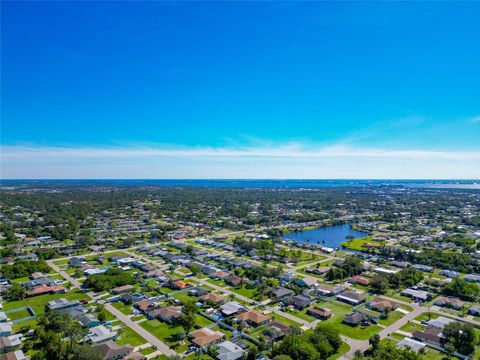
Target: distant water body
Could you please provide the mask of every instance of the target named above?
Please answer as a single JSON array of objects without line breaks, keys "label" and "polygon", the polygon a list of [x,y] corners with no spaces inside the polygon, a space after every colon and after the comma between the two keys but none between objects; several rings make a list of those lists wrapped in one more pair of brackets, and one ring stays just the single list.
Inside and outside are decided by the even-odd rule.
[{"label": "distant water body", "polygon": [[338,187],[384,187],[403,188],[468,189],[480,189],[480,182],[473,180],[466,180],[462,181],[454,180],[350,180],[294,180],[290,179],[280,180],[244,179],[194,179],[190,180],[186,179],[142,179],[134,180],[108,179],[100,180],[96,179],[88,180],[22,180],[0,180],[1,186],[18,186],[25,185],[31,187],[37,185],[47,185],[51,187],[57,185],[67,185],[92,186],[96,185],[107,186],[149,186],[172,187],[207,187],[240,188],[305,188]]},{"label": "distant water body", "polygon": [[350,225],[345,224],[343,225],[331,226],[317,229],[288,233],[283,236],[284,239],[298,242],[337,248],[341,247],[341,243],[347,241],[346,236],[353,236],[353,238],[362,238],[368,236],[368,234],[363,232],[352,229]]}]

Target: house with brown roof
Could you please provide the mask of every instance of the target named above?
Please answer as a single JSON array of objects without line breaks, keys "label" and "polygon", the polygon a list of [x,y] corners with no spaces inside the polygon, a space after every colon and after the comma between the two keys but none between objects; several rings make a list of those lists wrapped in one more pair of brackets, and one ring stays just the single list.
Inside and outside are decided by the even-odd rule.
[{"label": "house with brown roof", "polygon": [[434,302],[435,305],[443,307],[447,307],[452,308],[457,310],[461,308],[465,303],[465,302],[455,297],[447,297],[441,296],[437,298],[436,298]]},{"label": "house with brown roof", "polygon": [[360,313],[356,312],[352,312],[345,314],[343,321],[344,323],[352,326],[356,326],[360,324],[360,323],[364,323],[368,321],[367,317],[364,315]]},{"label": "house with brown roof", "polygon": [[200,329],[192,331],[188,335],[192,342],[198,346],[201,347],[209,346],[217,343],[225,337],[225,334],[219,331],[214,331],[209,328],[205,327]]},{"label": "house with brown roof", "polygon": [[123,359],[133,352],[133,347],[129,345],[121,346],[117,345],[114,341],[109,341],[104,343],[94,346],[97,350],[99,350],[105,360],[114,360]]},{"label": "house with brown roof", "polygon": [[223,296],[213,293],[208,293],[200,297],[200,300],[205,303],[212,305],[217,305],[222,303],[226,300],[225,299]]},{"label": "house with brown roof", "polygon": [[313,306],[307,309],[307,314],[311,315],[322,320],[326,320],[330,318],[333,314],[333,313],[330,309],[317,307],[318,306]]},{"label": "house with brown roof", "polygon": [[325,285],[322,284],[322,285],[317,286],[315,290],[316,290],[317,294],[323,296],[332,296],[339,293],[342,289],[338,287],[336,287]]},{"label": "house with brown roof", "polygon": [[226,279],[229,275],[229,273],[224,271],[216,271],[210,275],[211,278],[216,279],[222,280]]},{"label": "house with brown roof", "polygon": [[118,294],[123,293],[128,291],[132,291],[134,288],[134,286],[132,285],[126,285],[122,286],[114,288],[111,290],[112,294]]},{"label": "house with brown roof", "polygon": [[257,326],[263,325],[267,323],[272,319],[256,310],[249,310],[249,311],[242,313],[235,318],[239,321],[256,327]]},{"label": "house with brown roof", "polygon": [[147,313],[147,317],[151,319],[158,319],[165,322],[170,323],[172,323],[182,316],[181,309],[180,307],[171,306],[167,306],[167,307],[155,309],[150,311]]},{"label": "house with brown roof", "polygon": [[330,266],[320,266],[316,268],[309,268],[305,271],[308,273],[310,273],[318,275],[322,275],[328,272],[331,268]]},{"label": "house with brown roof", "polygon": [[[230,276],[225,279],[226,283],[232,286],[239,286],[242,282],[242,278],[240,277],[234,276]],[[244,282],[247,279],[243,279]]]},{"label": "house with brown roof", "polygon": [[377,298],[372,299],[368,305],[369,308],[384,313],[382,312],[390,311],[396,309],[399,305],[396,303],[386,299],[379,297],[375,297]]},{"label": "house with brown roof", "polygon": [[47,294],[52,294],[65,293],[66,289],[61,285],[38,285],[27,291],[26,292],[26,296],[29,297],[37,296]]},{"label": "house with brown roof", "polygon": [[441,345],[443,344],[445,340],[443,336],[443,330],[438,328],[429,326],[425,330],[421,331],[416,331],[412,333],[412,335],[413,339],[418,340],[422,342],[429,343],[436,345]]},{"label": "house with brown roof", "polygon": [[366,278],[359,276],[353,276],[350,280],[351,283],[357,284],[365,286],[368,286],[370,283],[370,281]]},{"label": "house with brown roof", "polygon": [[184,289],[188,287],[193,286],[189,283],[187,283],[183,281],[179,280],[177,280],[171,284],[171,287],[177,289]]},{"label": "house with brown roof", "polygon": [[144,312],[144,313],[154,309],[158,306],[151,301],[147,299],[143,299],[143,300],[137,302],[135,305],[140,311]]}]

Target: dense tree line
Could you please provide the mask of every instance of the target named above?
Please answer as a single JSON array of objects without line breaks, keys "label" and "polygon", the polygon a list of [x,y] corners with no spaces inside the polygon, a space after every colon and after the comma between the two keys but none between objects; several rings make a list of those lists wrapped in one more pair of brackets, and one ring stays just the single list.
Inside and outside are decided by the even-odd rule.
[{"label": "dense tree line", "polygon": [[91,288],[98,292],[99,291],[111,290],[113,288],[125,285],[132,285],[136,282],[133,276],[119,269],[113,268],[115,269],[108,269],[105,273],[88,276],[84,284],[89,288]]},{"label": "dense tree line", "polygon": [[0,272],[4,278],[15,279],[30,276],[32,273],[37,272],[50,273],[50,268],[46,262],[47,261],[41,260],[36,261],[30,260],[18,260],[12,265],[2,265],[0,268]]},{"label": "dense tree line", "polygon": [[328,324],[320,324],[311,332],[302,333],[300,329],[296,328],[292,329],[285,339],[274,345],[271,354],[274,359],[279,360],[287,359],[298,360],[318,360],[325,359],[336,353],[340,347],[342,343],[338,330]]},{"label": "dense tree line", "polygon": [[452,296],[458,297],[463,300],[470,301],[480,301],[480,288],[477,284],[459,279],[454,279],[451,283],[447,284],[443,287],[443,293],[447,295]]},{"label": "dense tree line", "polygon": [[39,325],[35,330],[34,336],[33,347],[36,350],[32,357],[32,360],[102,360],[103,357],[99,351],[93,347],[87,344],[79,344],[78,342],[84,338],[88,333],[88,329],[82,328],[80,324],[71,318],[67,312],[49,311],[39,318]]},{"label": "dense tree line", "polygon": [[339,266],[333,267],[326,273],[326,279],[330,281],[340,279],[344,279],[352,276],[361,274],[364,270],[363,263],[361,259],[356,257],[351,256],[344,259],[344,263]]}]

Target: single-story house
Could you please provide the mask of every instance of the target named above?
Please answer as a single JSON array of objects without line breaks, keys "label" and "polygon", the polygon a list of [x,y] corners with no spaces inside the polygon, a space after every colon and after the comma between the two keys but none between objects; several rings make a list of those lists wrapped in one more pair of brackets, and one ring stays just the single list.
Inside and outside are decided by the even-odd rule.
[{"label": "single-story house", "polygon": [[425,347],[425,344],[423,343],[410,338],[404,338],[404,339],[397,343],[397,347],[400,348],[409,348],[413,351],[418,353],[419,351]]},{"label": "single-story house", "polygon": [[180,307],[170,306],[166,307],[152,310],[147,313],[147,317],[151,319],[155,319],[155,318],[168,323],[172,323],[182,316],[181,309]]},{"label": "single-story house", "polygon": [[425,329],[426,330],[420,331],[416,331],[412,333],[413,340],[414,339],[422,342],[431,343],[435,345],[442,345],[444,341],[444,338],[442,333],[442,329],[430,326]]},{"label": "single-story house", "polygon": [[352,291],[345,291],[338,295],[337,295],[336,299],[343,302],[353,305],[357,305],[362,303],[366,300],[366,296]]},{"label": "single-story house", "polygon": [[104,326],[100,325],[95,327],[90,328],[89,334],[87,336],[89,341],[93,344],[98,344],[103,343],[116,338],[117,334],[116,332],[112,332]]},{"label": "single-story house", "polygon": [[122,286],[114,288],[111,290],[112,294],[118,294],[123,293],[125,292],[134,290],[134,286],[132,285],[125,285],[123,286]]},{"label": "single-story house", "polygon": [[218,345],[217,352],[217,357],[216,355],[217,360],[237,360],[243,358],[243,356],[245,352],[241,347],[234,343],[230,341],[224,341]]},{"label": "single-story house", "polygon": [[271,319],[270,317],[263,314],[256,310],[249,310],[249,311],[242,313],[235,318],[242,323],[246,323],[252,326],[258,326],[263,325],[269,322]]},{"label": "single-story house", "polygon": [[447,307],[452,308],[457,310],[461,308],[465,303],[465,302],[459,299],[454,297],[449,297],[441,296],[437,298],[436,298],[434,302],[435,305],[443,307]]},{"label": "single-story house", "polygon": [[404,289],[401,293],[401,295],[415,299],[415,300],[426,301],[431,297],[431,294],[429,292],[421,290],[417,290],[409,288],[408,289]]},{"label": "single-story house", "polygon": [[214,293],[208,293],[200,297],[200,300],[207,304],[216,305],[223,303],[225,300],[226,299],[222,296]]},{"label": "single-story house", "polygon": [[369,302],[368,306],[369,308],[383,313],[384,312],[388,310],[386,309],[392,310],[397,309],[399,305],[398,304],[394,302],[380,297],[376,297]]},{"label": "single-story house", "polygon": [[476,316],[480,316],[480,306],[476,305],[474,305],[470,307],[468,311],[469,314],[472,315]]},{"label": "single-story house", "polygon": [[369,279],[359,276],[353,276],[350,280],[351,283],[356,284],[362,285],[364,286],[368,286],[370,283]]},{"label": "single-story house", "polygon": [[242,312],[246,310],[244,306],[239,303],[235,301],[232,301],[225,304],[224,304],[220,307],[220,311],[225,315],[227,316],[232,315],[237,313]]},{"label": "single-story house", "polygon": [[268,337],[271,341],[275,341],[280,339],[282,338],[290,332],[291,327],[275,320],[268,322],[267,328],[263,331],[264,335]]},{"label": "single-story house", "polygon": [[332,316],[334,314],[333,313],[330,309],[317,307],[318,306],[313,306],[307,309],[307,314],[311,315],[318,318],[322,320],[326,320]]},{"label": "single-story house", "polygon": [[454,322],[455,322],[455,320],[450,318],[446,318],[446,317],[441,316],[437,318],[429,320],[427,323],[428,326],[443,330],[447,324]]},{"label": "single-story house", "polygon": [[277,286],[272,289],[272,297],[279,301],[288,300],[286,299],[291,299],[291,298],[294,294],[293,290],[281,286]]},{"label": "single-story house", "polygon": [[367,321],[368,321],[367,317],[364,315],[358,312],[352,312],[345,314],[343,321],[344,323],[349,325],[356,326]]},{"label": "single-story house", "polygon": [[308,295],[295,295],[297,296],[293,296],[291,302],[292,305],[299,309],[303,309],[311,305],[311,304],[314,300],[314,298]]},{"label": "single-story house", "polygon": [[219,331],[214,331],[205,327],[200,329],[192,331],[188,335],[193,343],[200,347],[209,346],[215,344],[225,337],[225,334]]},{"label": "single-story house", "polygon": [[317,279],[309,276],[309,277],[302,278],[296,279],[294,281],[298,286],[305,287],[309,288],[317,284]]},{"label": "single-story house", "polygon": [[129,345],[121,346],[117,345],[114,341],[109,341],[95,346],[96,349],[99,350],[105,360],[114,360],[123,359],[133,352],[133,347]]}]

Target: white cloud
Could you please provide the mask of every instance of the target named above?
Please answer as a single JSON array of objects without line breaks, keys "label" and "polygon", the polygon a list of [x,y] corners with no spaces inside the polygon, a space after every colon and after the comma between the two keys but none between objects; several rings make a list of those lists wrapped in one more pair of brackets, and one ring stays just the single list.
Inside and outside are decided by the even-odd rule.
[{"label": "white cloud", "polygon": [[195,147],[134,145],[123,147],[49,147],[30,145],[4,146],[1,149],[1,177],[6,178],[478,178],[480,174],[480,151],[453,151],[399,150],[355,147],[342,145],[328,146],[315,146],[310,144],[294,143],[274,145],[269,143],[264,146],[222,147]]}]

